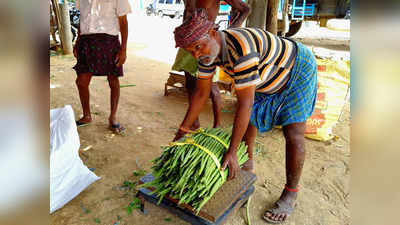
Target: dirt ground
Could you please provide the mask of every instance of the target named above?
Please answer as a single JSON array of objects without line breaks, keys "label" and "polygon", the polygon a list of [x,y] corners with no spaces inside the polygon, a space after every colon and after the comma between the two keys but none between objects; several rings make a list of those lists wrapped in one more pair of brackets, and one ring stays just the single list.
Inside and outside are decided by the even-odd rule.
[{"label": "dirt ground", "polygon": [[[121,94],[118,115],[120,122],[127,128],[125,136],[114,135],[108,130],[109,98],[110,91],[105,77],[94,77],[90,86],[93,123],[89,126],[78,128],[82,149],[90,145],[92,148],[80,154],[82,161],[97,174],[101,179],[93,184],[61,209],[51,215],[52,225],[121,224],[138,225],[187,224],[187,223],[163,209],[151,204],[145,204],[149,214],[145,215],[136,210],[129,216],[125,208],[133,200],[133,193],[120,187],[124,181],[138,181],[138,177],[133,175],[132,171],[143,169],[150,172],[151,160],[161,154],[161,145],[165,145],[171,141],[178,126],[182,120],[188,106],[186,95],[180,92],[173,92],[167,97],[163,96],[165,83],[170,69],[170,63],[148,58],[139,53],[151,48],[148,44],[130,39],[128,50],[128,59],[125,65],[125,76],[120,80],[121,84],[133,84],[137,86],[121,88]],[[314,225],[349,224],[350,218],[349,206],[350,116],[350,106],[348,102],[340,120],[333,132],[339,137],[333,141],[321,142],[306,139],[307,154],[302,176],[296,210],[285,224]],[[257,179],[250,209],[252,224],[259,225],[267,224],[260,218],[264,211],[276,201],[285,183],[285,169],[284,165],[285,145],[281,130],[275,129],[269,133],[259,134],[257,140],[259,147],[255,155]],[[70,104],[74,110],[76,118],[81,116],[81,107],[75,83],[76,73],[71,69],[75,62],[74,56],[51,56],[51,109]],[[235,109],[235,100],[228,96],[223,95],[223,104],[222,123],[225,128],[231,126]],[[201,126],[206,127],[212,125],[212,118],[211,102],[209,102],[200,116]],[[246,223],[245,209],[240,209],[226,224],[237,225]],[[337,50],[348,50],[348,46],[344,47],[341,39],[337,44]],[[335,46],[331,39],[327,44],[330,49]],[[324,47],[322,38],[315,47]]]}]

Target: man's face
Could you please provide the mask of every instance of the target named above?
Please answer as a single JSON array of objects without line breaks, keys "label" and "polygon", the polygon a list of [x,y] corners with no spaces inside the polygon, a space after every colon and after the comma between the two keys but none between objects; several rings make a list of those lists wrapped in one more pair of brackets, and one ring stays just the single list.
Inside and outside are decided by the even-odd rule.
[{"label": "man's face", "polygon": [[204,65],[208,66],[212,64],[218,56],[220,49],[220,47],[215,37],[211,36],[208,33],[207,35],[196,41],[192,43],[192,44],[185,48],[186,50],[191,52],[194,57],[201,63]]}]

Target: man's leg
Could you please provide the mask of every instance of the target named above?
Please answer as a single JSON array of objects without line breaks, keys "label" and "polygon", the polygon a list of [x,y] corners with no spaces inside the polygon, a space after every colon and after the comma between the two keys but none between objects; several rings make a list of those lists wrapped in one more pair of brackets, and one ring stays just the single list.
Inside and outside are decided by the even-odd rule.
[{"label": "man's leg", "polygon": [[221,120],[221,107],[222,109],[221,102],[221,98],[220,91],[216,82],[213,82],[212,85],[211,90],[210,97],[212,101],[213,110],[214,118],[214,122],[213,127],[215,128],[220,126]]},{"label": "man's leg", "polygon": [[108,78],[109,86],[111,90],[110,101],[111,106],[111,110],[109,120],[110,128],[114,131],[118,133],[124,130],[122,126],[121,127],[117,121],[116,116],[118,105],[120,94],[120,85],[118,76],[114,75],[108,75],[107,78]]},{"label": "man's leg", "polygon": [[247,146],[248,146],[247,151],[249,158],[243,165],[242,169],[245,170],[255,173],[254,163],[253,158],[253,153],[255,141],[257,134],[257,128],[249,123],[245,134],[243,138]]},{"label": "man's leg", "polygon": [[[292,191],[297,189],[301,174],[304,162],[305,156],[305,143],[304,138],[305,126],[305,122],[301,123],[296,123],[288,125],[283,127],[283,131],[286,142],[286,184],[287,188],[284,189],[278,201],[281,203],[282,209],[285,207],[294,208],[296,197],[297,199],[297,191]],[[272,210],[276,212],[276,213],[266,211],[265,216],[275,221],[282,221],[286,220],[290,213],[286,213],[281,210],[279,206],[275,206],[276,210]],[[287,189],[294,189],[291,191]]]},{"label": "man's leg", "polygon": [[[191,98],[194,93],[196,81],[196,78],[189,73],[187,72],[185,72],[185,80],[186,86],[185,84],[188,94],[188,99],[190,105],[191,103]],[[200,127],[199,118],[197,118],[190,128],[192,130],[196,130]]]},{"label": "man's leg", "polygon": [[92,121],[90,109],[90,100],[89,85],[92,77],[92,73],[82,73],[77,76],[76,83],[78,90],[83,112],[83,117],[79,119],[79,123],[84,124],[89,123]]}]

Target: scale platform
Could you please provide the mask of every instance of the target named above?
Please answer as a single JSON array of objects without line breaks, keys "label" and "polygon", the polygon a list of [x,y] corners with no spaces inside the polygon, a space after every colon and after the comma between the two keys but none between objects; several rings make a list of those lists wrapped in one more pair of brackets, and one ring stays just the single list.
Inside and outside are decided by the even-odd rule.
[{"label": "scale platform", "polygon": [[[242,170],[235,179],[225,182],[209,201],[204,206],[197,215],[193,208],[187,204],[177,204],[179,200],[171,198],[167,195],[164,197],[159,206],[166,208],[169,211],[184,220],[194,225],[221,225],[242,206],[246,203],[250,196],[254,191],[255,189],[253,185],[256,180],[255,174]],[[142,201],[142,212],[146,206],[144,204],[145,200],[156,205],[159,199],[154,195],[151,194],[152,190],[147,188],[140,188],[137,195]],[[154,180],[154,176],[150,173],[140,179],[139,183],[146,183]]]}]

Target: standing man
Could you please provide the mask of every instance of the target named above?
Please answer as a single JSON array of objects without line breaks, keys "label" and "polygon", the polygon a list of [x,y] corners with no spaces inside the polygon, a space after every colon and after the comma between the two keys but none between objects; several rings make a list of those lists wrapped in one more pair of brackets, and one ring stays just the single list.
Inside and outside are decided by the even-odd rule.
[{"label": "standing man", "polygon": [[229,168],[229,179],[233,179],[240,170],[237,157],[237,147],[243,139],[248,146],[249,159],[242,168],[254,172],[253,157],[254,142],[258,131],[267,132],[277,125],[283,126],[283,132],[286,143],[286,184],[279,199],[273,208],[266,211],[263,217],[268,223],[280,223],[286,220],[293,211],[297,195],[298,187],[305,156],[304,136],[306,119],[312,114],[315,105],[317,88],[316,63],[313,53],[301,43],[273,35],[266,31],[255,28],[237,28],[220,31],[215,31],[213,23],[200,16],[195,16],[175,29],[175,35],[176,45],[183,48],[192,53],[199,62],[199,73],[192,101],[174,140],[179,139],[189,131],[191,125],[197,118],[206,101],[211,89],[211,79],[215,70],[216,66],[222,66],[223,70],[234,79],[236,92],[238,101],[233,126],[231,143],[224,157],[222,169]]},{"label": "standing man", "polygon": [[[77,73],[76,85],[78,89],[83,111],[83,117],[76,122],[78,126],[88,125],[92,120],[90,109],[89,94],[89,86],[92,76],[107,76],[110,89],[111,89],[111,107],[109,119],[109,128],[116,133],[120,133],[125,129],[117,120],[116,116],[120,92],[119,77],[123,76],[123,65],[126,59],[126,53],[128,33],[128,27],[127,14],[132,12],[128,0],[76,0],[77,9],[80,10],[80,26],[76,43],[74,47],[74,55],[77,59],[77,63],[74,67]],[[118,36],[120,32],[121,36],[121,44]]]},{"label": "standing man", "polygon": [[[187,51],[182,48],[179,48],[178,52],[172,69],[178,71],[185,71],[186,88],[188,92],[188,99],[190,105],[193,94],[195,88],[196,78],[198,74],[198,64],[196,59]],[[220,4],[220,0],[185,0],[185,8],[183,20],[184,21],[191,17],[195,13],[202,13],[206,16],[208,20],[214,23],[218,15]],[[230,18],[230,27],[239,27],[250,12],[250,8],[240,0],[225,0],[231,6],[235,16]],[[218,78],[216,74],[213,79],[210,96],[213,104],[214,122],[213,127],[217,127],[220,125],[221,117],[221,101],[220,92],[216,82]],[[197,118],[190,127],[191,130],[197,130],[200,126],[199,119]],[[219,29],[216,25],[214,29]]]}]

